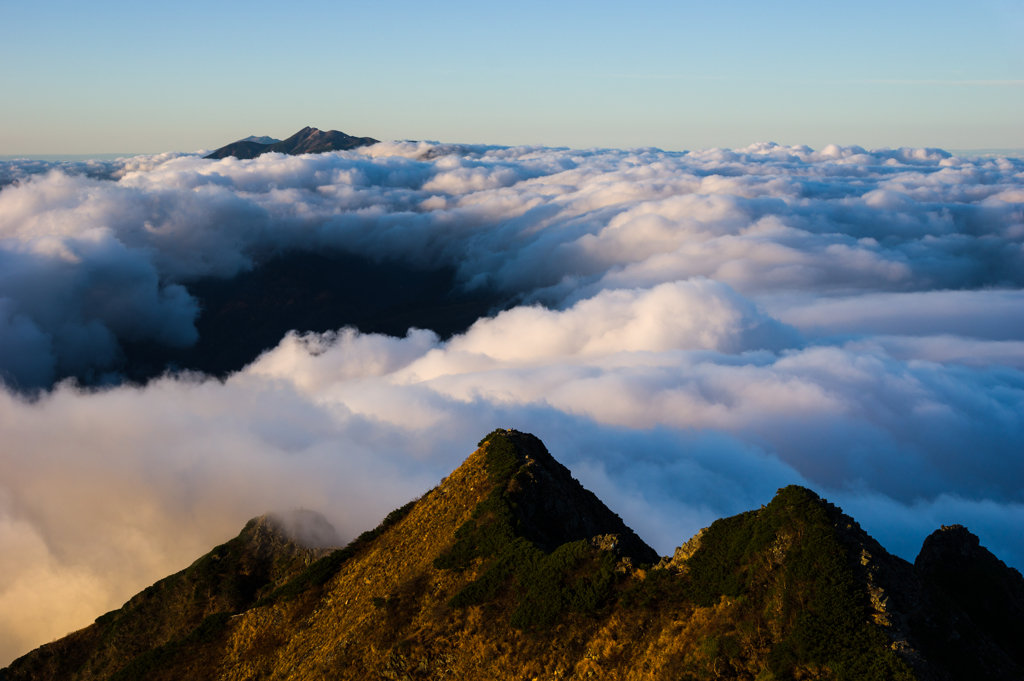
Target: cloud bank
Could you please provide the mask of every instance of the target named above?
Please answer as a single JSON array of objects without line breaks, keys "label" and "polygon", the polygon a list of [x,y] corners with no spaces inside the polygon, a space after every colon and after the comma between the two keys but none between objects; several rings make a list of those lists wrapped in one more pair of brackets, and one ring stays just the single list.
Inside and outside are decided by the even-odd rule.
[{"label": "cloud bank", "polygon": [[[247,161],[169,154],[114,161],[64,164],[6,163],[0,173],[9,183],[0,193],[0,325],[3,348],[0,370],[10,383],[28,387],[47,385],[61,376],[87,377],[116,369],[119,343],[148,341],[179,347],[195,343],[197,306],[184,287],[201,277],[228,277],[281,250],[342,251],[424,267],[455,266],[464,288],[488,287],[521,300],[559,308],[609,289],[647,288],[701,276],[721,282],[747,297],[804,293],[803,321],[822,297],[847,297],[863,318],[866,304],[899,305],[899,297],[859,298],[867,294],[928,293],[941,306],[939,292],[1021,288],[1024,280],[1021,162],[1013,159],[959,159],[939,150],[780,147],[775,145],[684,153],[385,143],[354,152],[297,157],[270,155]],[[1012,307],[1007,333],[1019,339],[1019,307]],[[931,332],[961,332],[939,317]],[[963,321],[966,297],[949,301]],[[871,323],[847,332],[877,331]]]},{"label": "cloud bank", "polygon": [[[911,560],[925,535],[942,523],[962,522],[1008,563],[1024,568],[1024,166],[1016,159],[965,159],[938,150],[780,147],[690,152],[508,148],[392,141],[350,153],[212,161],[180,153],[87,164],[2,164],[0,199],[0,370],[9,387],[0,394],[0,557],[0,660],[80,626],[239,530],[246,519],[269,510],[305,507],[325,512],[346,539],[437,482],[467,456],[480,436],[498,425],[529,431],[663,554],[718,517],[759,506],[785,483],[807,484],[843,507],[891,550]],[[293,333],[224,383],[186,374],[135,387],[116,385],[120,343],[146,341],[181,347],[195,342],[198,307],[187,287],[202,276],[232,276],[283,250],[340,251],[422,267],[455,266],[462,288],[495,290],[519,303],[445,341],[426,329],[395,338],[342,329],[326,334]],[[23,391],[66,376],[105,377],[111,386],[89,391],[66,382],[33,397]]]}]

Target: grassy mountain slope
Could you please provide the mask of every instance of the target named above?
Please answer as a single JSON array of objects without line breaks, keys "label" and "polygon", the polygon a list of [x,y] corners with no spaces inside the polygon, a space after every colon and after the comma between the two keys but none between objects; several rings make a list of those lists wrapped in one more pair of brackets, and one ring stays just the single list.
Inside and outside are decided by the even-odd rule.
[{"label": "grassy mountain slope", "polygon": [[272,515],[250,520],[239,535],[200,558],[186,569],[161,580],[135,596],[119,609],[100,616],[93,625],[45,646],[16,661],[6,672],[6,679],[106,679],[123,670],[132,660],[140,659],[142,664],[156,652],[197,632],[201,635],[236,613],[247,610],[262,596],[301,572],[328,551],[324,549],[306,549],[287,535],[279,521]]},{"label": "grassy mountain slope", "polygon": [[[47,646],[22,658],[3,672],[7,679],[67,678],[224,679],[532,679],[541,678],[674,679],[900,679],[1021,678],[1014,657],[983,623],[989,610],[976,604],[970,615],[938,582],[885,551],[839,509],[802,487],[786,487],[763,509],[719,520],[656,569],[654,552],[551,457],[538,438],[513,431],[497,430],[488,435],[460,468],[418,500],[392,513],[380,526],[286,578],[266,582],[246,599],[226,600],[214,616],[181,618],[152,642],[166,642],[121,664],[95,669],[98,634],[91,627],[54,644],[78,650],[62,667],[68,674],[44,676]],[[944,641],[970,641],[956,649],[956,666],[950,666]],[[1003,627],[1019,625],[1011,608]],[[965,677],[963,665],[981,672]]]}]

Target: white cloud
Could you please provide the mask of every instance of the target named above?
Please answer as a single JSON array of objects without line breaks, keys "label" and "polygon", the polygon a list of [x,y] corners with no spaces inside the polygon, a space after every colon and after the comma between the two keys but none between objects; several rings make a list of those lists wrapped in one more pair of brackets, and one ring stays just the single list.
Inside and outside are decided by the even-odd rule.
[{"label": "white cloud", "polygon": [[[677,154],[648,150],[570,150],[388,142],[349,153],[214,161],[174,154],[89,164],[0,164],[0,208],[0,372],[15,387],[45,386],[61,375],[110,372],[123,340],[188,345],[198,308],[184,288],[201,276],[231,276],[279,249],[337,250],[421,266],[455,266],[465,287],[492,287],[523,302],[444,341],[427,329],[392,338],[343,329],[325,335],[294,333],[224,382],[189,376],[87,391],[66,383],[35,397],[0,391],[0,502],[0,659],[79,626],[237,532],[247,518],[269,510],[301,506],[322,510],[348,538],[450,472],[494,426],[536,432],[556,456],[663,553],[715,518],[763,504],[781,484],[806,483],[841,504],[892,549],[911,559],[923,537],[939,523],[964,522],[1007,562],[1024,567],[1021,541],[1024,420],[1024,167],[1017,160],[965,160],[937,150],[781,147],[776,145]],[[81,610],[59,610],[69,588],[80,594]]]},{"label": "white cloud", "polygon": [[947,334],[996,341],[1024,340],[1024,291],[1017,289],[983,289],[979,290],[939,290],[903,293],[862,293],[857,295],[830,297],[817,296],[810,292],[762,297],[761,301],[771,314],[813,336],[852,334],[923,336]]}]

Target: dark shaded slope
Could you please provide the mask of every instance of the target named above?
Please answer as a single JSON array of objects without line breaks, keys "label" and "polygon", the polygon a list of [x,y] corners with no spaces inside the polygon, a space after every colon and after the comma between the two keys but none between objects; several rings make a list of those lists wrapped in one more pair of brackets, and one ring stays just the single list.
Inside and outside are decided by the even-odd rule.
[{"label": "dark shaded slope", "polygon": [[1020,575],[979,547],[974,537],[974,550],[954,571],[959,579],[970,580],[957,584],[958,579],[943,583],[928,567],[929,562],[947,563],[950,551],[938,548],[934,533],[925,543],[922,554],[933,558],[918,558],[915,565],[889,553],[838,507],[822,502],[823,507],[834,525],[837,538],[844,547],[851,567],[868,600],[868,613],[872,621],[890,641],[890,645],[913,669],[917,678],[932,681],[996,681],[1024,679],[1024,669],[1013,659],[1015,646],[1000,645],[1000,640],[1024,627],[1024,612],[1009,613],[1000,608],[993,599],[952,598],[953,593],[970,594],[1000,592]]},{"label": "dark shaded slope", "polygon": [[265,153],[279,153],[294,155],[322,153],[330,151],[346,150],[378,143],[376,139],[368,137],[355,137],[336,130],[324,131],[307,126],[287,139],[279,142],[267,144],[249,140],[240,140],[220,148],[204,158],[211,159],[220,159],[232,156],[241,159],[253,159]]},{"label": "dark shaded slope", "polygon": [[[967,618],[970,622],[956,622],[957,628],[968,631],[938,632],[933,636],[936,649],[945,651],[948,657],[957,658],[964,647],[979,645],[976,639],[987,639],[1000,650],[989,650],[984,668],[990,668],[989,678],[1006,678],[1009,669],[1024,679],[1024,578],[1017,569],[1010,568],[980,544],[978,537],[960,525],[944,526],[927,537],[914,564],[917,571],[930,588],[947,596]],[[979,668],[956,664],[962,674],[982,678]],[[1003,656],[1013,661],[1015,668]]]},{"label": "dark shaded slope", "polygon": [[490,467],[495,470],[495,479],[505,483],[504,494],[511,506],[511,512],[515,519],[515,533],[527,539],[539,548],[549,552],[567,543],[599,537],[610,547],[614,545],[616,553],[630,558],[637,563],[653,564],[659,560],[658,554],[641,539],[593,493],[585,488],[573,477],[568,469],[552,457],[540,439],[530,434],[512,430],[497,429],[481,442],[490,444]]},{"label": "dark shaded slope", "polygon": [[284,254],[231,279],[207,278],[188,285],[189,292],[200,301],[202,311],[196,323],[200,341],[193,347],[184,349],[169,348],[155,343],[124,344],[124,372],[131,380],[144,381],[172,368],[196,370],[219,376],[241,369],[265,350],[275,347],[289,330],[323,332],[353,325],[363,332],[403,336],[411,326],[435,331],[443,338],[467,329],[472,323],[502,302],[492,292],[458,293],[453,269],[422,271],[398,263],[378,262],[348,254],[293,253]]}]

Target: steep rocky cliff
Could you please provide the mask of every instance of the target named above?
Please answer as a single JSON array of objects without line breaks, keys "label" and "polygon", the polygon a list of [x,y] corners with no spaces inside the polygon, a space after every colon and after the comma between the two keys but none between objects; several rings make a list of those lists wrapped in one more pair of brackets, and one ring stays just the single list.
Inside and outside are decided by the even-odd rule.
[{"label": "steep rocky cliff", "polygon": [[390,514],[381,524],[343,548],[327,552],[302,548],[271,518],[253,520],[238,537],[79,632],[29,653],[1,673],[5,679],[535,679],[544,678],[671,679],[1020,679],[1021,577],[985,550],[964,528],[945,528],[928,539],[916,566],[891,555],[837,508],[803,487],[786,487],[761,509],[717,521],[668,559],[662,559],[548,453],[532,435],[499,429],[488,435],[464,464],[421,498]]}]

